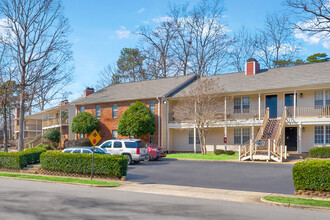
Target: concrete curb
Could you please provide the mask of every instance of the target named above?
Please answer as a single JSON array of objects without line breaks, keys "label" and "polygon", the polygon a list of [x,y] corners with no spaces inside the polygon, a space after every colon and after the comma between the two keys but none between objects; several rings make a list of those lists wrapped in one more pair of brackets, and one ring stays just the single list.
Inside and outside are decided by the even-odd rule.
[{"label": "concrete curb", "polygon": [[13,179],[29,181],[38,182],[51,183],[55,184],[72,185],[81,186],[97,188],[112,188],[120,186],[121,185],[95,185],[91,184],[77,183],[63,182],[57,181],[41,180],[31,179],[15,177],[8,177],[0,176],[0,178],[9,179]]},{"label": "concrete curb", "polygon": [[277,206],[293,208],[307,209],[312,210],[323,211],[330,212],[330,208],[326,207],[314,206],[304,205],[300,205],[288,203],[284,203],[269,201],[262,197],[260,200],[264,203],[269,204],[267,205]]},{"label": "concrete curb", "polygon": [[186,161],[198,161],[215,162],[227,162],[244,163],[252,163],[269,164],[276,164],[283,165],[294,164],[302,161],[286,162],[281,162],[281,163],[273,161],[269,162],[263,161],[239,161],[238,159],[222,160],[218,160],[200,159],[194,159],[176,158],[163,158],[166,159],[170,159]]}]

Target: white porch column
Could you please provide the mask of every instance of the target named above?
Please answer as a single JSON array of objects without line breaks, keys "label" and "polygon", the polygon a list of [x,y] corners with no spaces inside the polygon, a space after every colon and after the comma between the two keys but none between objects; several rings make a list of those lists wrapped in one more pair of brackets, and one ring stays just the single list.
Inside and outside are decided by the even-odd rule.
[{"label": "white porch column", "polygon": [[253,140],[254,138],[254,124],[252,124],[252,128],[251,130],[252,136],[251,134]]},{"label": "white porch column", "polygon": [[224,116],[226,122],[227,118],[227,96],[225,96],[224,104],[225,118]]},{"label": "white porch column", "polygon": [[298,152],[301,153],[302,151],[302,125],[300,122],[299,127],[298,142]]},{"label": "white porch column", "polygon": [[168,99],[166,103],[167,107],[166,105],[167,109],[167,116],[166,120],[167,118],[166,127],[166,136],[167,140],[166,143],[168,153],[169,151],[169,126],[168,128],[169,120],[169,103]]},{"label": "white porch column", "polygon": [[194,124],[194,131],[193,129],[194,133],[194,152],[196,155],[197,150],[196,143],[197,139],[196,132],[196,124]]},{"label": "white porch column", "polygon": [[161,132],[161,119],[160,121],[161,117],[160,112],[161,100],[160,98],[156,98],[158,99],[158,116],[157,114],[158,122],[158,128],[157,126],[158,132],[158,146],[161,147],[162,147],[161,144],[161,138],[160,140]]},{"label": "white porch column", "polygon": [[293,99],[294,103],[293,105],[294,107],[294,120],[296,117],[296,90],[294,90],[294,101]]},{"label": "white porch column", "polygon": [[261,95],[259,92],[258,97],[258,109],[259,121],[261,118]]}]

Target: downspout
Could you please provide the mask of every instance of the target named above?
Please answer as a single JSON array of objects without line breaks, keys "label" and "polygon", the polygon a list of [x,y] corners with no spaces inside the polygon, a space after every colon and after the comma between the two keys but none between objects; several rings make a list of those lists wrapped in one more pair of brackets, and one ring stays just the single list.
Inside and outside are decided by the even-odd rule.
[{"label": "downspout", "polygon": [[160,137],[161,133],[160,131],[161,129],[161,119],[160,115],[161,117],[160,111],[161,107],[160,109],[161,101],[159,97],[156,97],[156,98],[158,101],[158,146],[161,147]]}]

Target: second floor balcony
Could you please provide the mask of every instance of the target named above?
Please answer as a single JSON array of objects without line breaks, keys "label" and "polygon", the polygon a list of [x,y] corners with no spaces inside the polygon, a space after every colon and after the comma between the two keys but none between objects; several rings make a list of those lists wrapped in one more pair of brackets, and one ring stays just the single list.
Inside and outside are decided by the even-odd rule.
[{"label": "second floor balcony", "polygon": [[[42,129],[42,128],[41,124],[33,124],[27,123],[25,124],[24,125],[24,130],[27,131],[41,131]],[[15,131],[19,131],[20,126],[18,125],[15,126]]]},{"label": "second floor balcony", "polygon": [[57,127],[63,125],[68,125],[68,118],[52,118],[48,119],[44,119],[42,122],[42,126],[43,128],[48,127]]}]

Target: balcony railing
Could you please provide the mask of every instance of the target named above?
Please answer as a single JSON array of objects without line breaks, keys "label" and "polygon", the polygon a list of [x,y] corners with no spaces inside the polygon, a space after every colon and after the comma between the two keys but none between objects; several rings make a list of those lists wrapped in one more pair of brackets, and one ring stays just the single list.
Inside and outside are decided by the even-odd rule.
[{"label": "balcony railing", "polygon": [[[212,120],[217,121],[225,121],[240,120],[259,119],[263,119],[263,118],[265,114],[265,109],[261,109],[260,112],[260,117],[259,114],[259,109],[228,109],[225,114],[224,110],[220,110],[216,113],[212,119]],[[192,119],[187,118],[181,119],[175,118],[175,114],[173,113],[169,113],[169,122],[172,123],[188,122],[192,122],[194,120]]]},{"label": "balcony railing", "polygon": [[68,118],[52,118],[54,119],[43,120],[42,125],[44,127],[49,127],[53,126],[66,125],[68,124]]},{"label": "balcony railing", "polygon": [[[25,131],[30,130],[34,131],[38,130],[41,131],[42,129],[42,128],[41,124],[26,124],[25,123],[24,128]],[[20,126],[18,125],[16,126],[15,127],[15,131],[19,131]]]},{"label": "balcony railing", "polygon": [[326,105],[328,106],[298,106],[296,107],[296,111],[294,114],[294,107],[292,106],[287,107],[287,114],[289,118],[298,117],[330,117],[330,105]]}]

